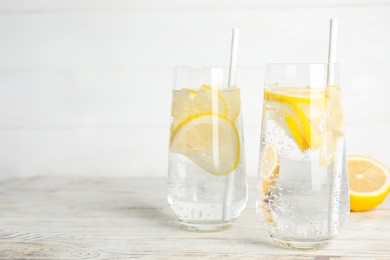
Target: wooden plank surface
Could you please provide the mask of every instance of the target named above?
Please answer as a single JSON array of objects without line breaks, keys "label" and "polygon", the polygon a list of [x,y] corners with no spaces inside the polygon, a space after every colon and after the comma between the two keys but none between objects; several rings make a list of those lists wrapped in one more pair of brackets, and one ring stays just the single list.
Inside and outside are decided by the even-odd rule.
[{"label": "wooden plank surface", "polygon": [[375,259],[390,259],[390,198],[373,211],[362,213],[352,213],[346,226],[330,246],[322,250],[302,251],[292,251],[275,247],[256,215],[254,204],[255,196],[254,187],[250,185],[250,191],[248,205],[235,225],[226,231],[207,233],[196,233],[180,229],[178,223],[168,207],[165,196],[165,178],[101,178],[89,179],[42,177],[9,180],[0,183],[0,259],[126,259],[135,258],[158,259],[180,259],[187,258],[210,259]]}]

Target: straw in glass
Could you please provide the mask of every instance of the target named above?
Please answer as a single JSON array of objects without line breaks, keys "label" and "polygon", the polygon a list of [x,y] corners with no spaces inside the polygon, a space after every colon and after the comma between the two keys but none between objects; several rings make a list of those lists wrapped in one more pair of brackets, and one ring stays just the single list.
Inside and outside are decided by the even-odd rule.
[{"label": "straw in glass", "polygon": [[[336,135],[337,148],[339,148],[333,158],[337,158],[332,164],[332,168],[330,184],[331,185],[330,196],[330,200],[328,222],[328,232],[332,237],[336,235],[338,231],[339,227],[339,210],[341,187],[341,180],[343,167],[344,153],[344,139],[341,135]],[[331,19],[330,22],[329,47],[328,56],[328,67],[327,82],[328,86],[331,85],[335,85],[335,77],[333,69],[334,64],[336,60],[336,54],[337,32],[337,19]]]},{"label": "straw in glass", "polygon": [[[223,212],[223,221],[229,221],[231,217],[231,209],[233,193],[234,185],[234,181],[235,177],[233,173],[231,173],[226,176],[225,185],[224,199]],[[229,72],[228,83],[228,87],[232,85],[235,79],[235,72],[237,60],[238,45],[239,33],[239,29],[237,28],[233,28],[232,33],[231,52],[230,59]]]},{"label": "straw in glass", "polygon": [[337,19],[331,19],[330,22],[329,42],[328,57],[328,69],[327,80],[328,85],[334,85],[334,77],[332,68],[336,60],[336,54],[337,48],[336,50],[337,38],[337,28],[338,26]]}]

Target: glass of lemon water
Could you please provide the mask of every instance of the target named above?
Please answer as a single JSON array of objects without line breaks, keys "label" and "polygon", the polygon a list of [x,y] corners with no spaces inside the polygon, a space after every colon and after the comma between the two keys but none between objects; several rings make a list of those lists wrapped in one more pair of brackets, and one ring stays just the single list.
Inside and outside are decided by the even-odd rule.
[{"label": "glass of lemon water", "polygon": [[[240,90],[237,84],[238,71],[229,74],[229,69],[208,67],[176,67],[172,95],[171,122],[169,150],[169,161],[167,198],[170,207],[184,228],[195,231],[208,231],[221,230],[231,225],[237,218],[245,207],[247,199],[247,189],[244,152]],[[235,76],[229,79],[229,75]]]},{"label": "glass of lemon water", "polygon": [[266,70],[259,164],[257,211],[274,242],[279,246],[295,249],[302,249],[321,248],[330,242],[339,232],[345,223],[350,210],[346,164],[341,97],[341,90],[339,86],[339,68],[337,64],[268,64]]}]

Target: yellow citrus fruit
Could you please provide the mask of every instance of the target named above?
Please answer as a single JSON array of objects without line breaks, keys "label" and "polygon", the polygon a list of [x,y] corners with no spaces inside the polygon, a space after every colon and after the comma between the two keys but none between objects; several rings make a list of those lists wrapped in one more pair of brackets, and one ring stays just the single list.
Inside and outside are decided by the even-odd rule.
[{"label": "yellow citrus fruit", "polygon": [[309,147],[306,140],[301,132],[300,128],[293,116],[289,115],[285,117],[285,120],[290,131],[296,143],[300,149],[302,151],[306,151]]},{"label": "yellow citrus fruit", "polygon": [[327,126],[334,131],[341,133],[343,133],[343,116],[342,111],[341,96],[341,92],[340,88],[337,87],[332,85],[329,85],[327,89],[327,100],[326,104],[327,122]]},{"label": "yellow citrus fruit", "polygon": [[[265,148],[263,153],[262,164],[260,169],[261,183],[262,193],[267,197],[269,197],[272,191],[276,184],[279,174],[279,159],[278,152],[275,146],[269,143]],[[258,206],[260,207],[260,211],[263,219],[266,225],[270,225],[272,226],[275,224],[273,219],[272,214],[269,208],[268,201],[267,199],[260,199]]]},{"label": "yellow citrus fruit", "polygon": [[260,172],[262,180],[262,189],[264,194],[268,194],[271,192],[275,185],[279,175],[279,161],[278,152],[275,146],[271,144],[268,144],[264,150],[261,168],[261,172]]},{"label": "yellow citrus fruit", "polygon": [[225,116],[227,116],[227,107],[222,97],[218,92],[213,90],[208,85],[203,85],[197,90],[185,89],[177,90],[173,91],[172,113],[173,121],[172,130],[174,131],[179,124],[184,121],[190,117],[201,114],[209,113],[218,114]]},{"label": "yellow citrus fruit", "polygon": [[225,175],[235,170],[238,165],[240,157],[240,141],[238,131],[232,122],[222,115],[217,115],[208,113],[196,115],[188,118],[179,124],[173,132],[170,145],[170,152],[182,154],[191,160],[196,164],[205,170],[215,175]]},{"label": "yellow citrus fruit", "polygon": [[260,208],[261,216],[264,221],[264,223],[268,226],[275,226],[275,223],[272,214],[271,209],[270,211],[268,203],[264,200],[261,200],[260,202],[259,200],[259,205],[258,207]]},{"label": "yellow citrus fruit", "polygon": [[320,123],[325,113],[326,95],[326,91],[322,89],[291,87],[285,87],[278,90],[272,90],[266,89],[264,95],[265,100],[286,104],[293,109],[282,109],[285,115],[284,117],[291,135],[302,152],[306,151],[309,147],[312,150],[316,150],[321,146],[320,137]]},{"label": "yellow citrus fruit", "polygon": [[341,101],[341,89],[333,85],[329,85],[327,89],[327,99],[325,107],[325,114],[326,120],[324,120],[325,124],[323,124],[323,130],[321,138],[323,140],[322,143],[320,152],[321,160],[321,166],[327,165],[333,160],[336,151],[339,144],[340,139],[343,135],[343,117]]},{"label": "yellow citrus fruit", "polygon": [[321,144],[320,142],[319,135],[320,135],[319,124],[321,120],[321,110],[324,111],[323,109],[320,109],[325,106],[322,104],[310,105],[302,105],[300,106],[296,103],[289,102],[290,106],[294,109],[298,117],[303,135],[308,145],[311,150],[315,150],[319,148]]},{"label": "yellow citrus fruit", "polygon": [[383,164],[369,157],[354,155],[356,156],[348,156],[348,170],[350,193],[350,199],[351,211],[366,211],[372,209],[380,204],[387,196],[390,190],[390,170]]},{"label": "yellow citrus fruit", "polygon": [[235,86],[232,86],[226,89],[222,90],[219,91],[219,92],[223,99],[226,105],[227,109],[227,118],[233,122],[235,121],[235,120],[238,116],[240,112],[241,103],[240,100],[240,89]]},{"label": "yellow citrus fruit", "polygon": [[316,88],[312,88],[290,87],[283,87],[278,90],[274,90],[266,89],[265,92],[265,99],[278,102],[283,102],[290,103],[288,102],[307,104],[325,104],[326,100],[325,96],[326,92],[325,90]]}]

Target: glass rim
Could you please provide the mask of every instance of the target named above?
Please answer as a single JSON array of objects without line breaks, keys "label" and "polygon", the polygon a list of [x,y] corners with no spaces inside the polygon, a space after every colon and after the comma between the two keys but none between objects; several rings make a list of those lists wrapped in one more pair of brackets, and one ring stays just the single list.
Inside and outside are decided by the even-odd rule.
[{"label": "glass rim", "polygon": [[283,66],[281,65],[288,66],[296,66],[313,65],[339,65],[339,63],[328,63],[324,62],[320,63],[320,62],[311,63],[307,62],[309,63],[267,63],[266,66]]},{"label": "glass rim", "polygon": [[[181,66],[176,66],[172,67],[176,70],[179,69],[229,69],[229,66],[205,66],[199,65],[189,66],[185,66],[179,65]],[[234,67],[234,69],[238,69],[241,67]]]}]

